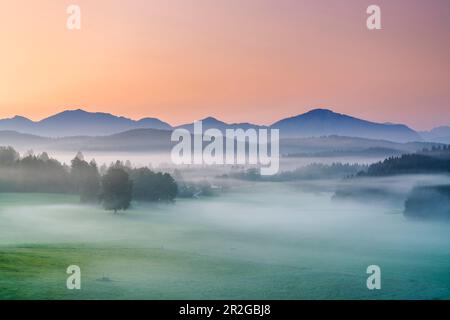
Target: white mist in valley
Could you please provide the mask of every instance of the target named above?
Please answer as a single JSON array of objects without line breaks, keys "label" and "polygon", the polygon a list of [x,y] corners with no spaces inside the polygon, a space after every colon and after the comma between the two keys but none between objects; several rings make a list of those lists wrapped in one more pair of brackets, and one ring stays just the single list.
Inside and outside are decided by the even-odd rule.
[{"label": "white mist in valley", "polygon": [[[450,247],[450,224],[410,221],[403,216],[404,197],[415,184],[441,184],[449,179],[448,176],[418,176],[362,179],[358,181],[333,180],[286,183],[264,183],[238,182],[227,191],[217,196],[198,199],[181,199],[172,204],[155,204],[133,203],[133,209],[116,216],[97,207],[79,205],[75,197],[60,195],[0,194],[0,242],[5,246],[50,244],[63,247],[73,245],[114,248],[155,249],[260,265],[271,269],[280,276],[303,279],[303,283],[294,284],[304,289],[317,287],[316,291],[304,292],[304,297],[327,297],[328,291],[343,285],[362,285],[357,291],[343,291],[343,297],[371,297],[362,286],[366,267],[373,264],[380,265],[388,279],[385,286],[393,288],[402,282],[398,297],[408,297],[411,283],[428,288],[420,294],[426,297],[441,298],[437,280],[447,272],[442,267],[447,266]],[[358,190],[371,185],[396,191],[397,201],[362,201],[336,198],[335,190],[349,183]],[[103,270],[119,279],[122,271],[103,265]],[[381,297],[397,297],[392,293],[377,293]],[[137,264],[132,267],[144,273],[144,263],[141,270]],[[275,290],[270,297],[278,297],[281,293]],[[190,270],[185,270],[181,276],[189,277]],[[428,272],[427,276],[418,277],[419,272]],[[116,257],[111,259],[111,264],[118,263]]]}]

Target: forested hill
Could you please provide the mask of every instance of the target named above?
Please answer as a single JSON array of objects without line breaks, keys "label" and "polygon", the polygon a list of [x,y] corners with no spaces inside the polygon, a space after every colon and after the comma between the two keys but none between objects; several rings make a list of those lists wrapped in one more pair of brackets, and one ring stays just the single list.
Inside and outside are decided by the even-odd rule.
[{"label": "forested hill", "polygon": [[370,165],[367,171],[359,173],[359,176],[382,176],[402,174],[434,173],[446,173],[450,172],[450,146],[443,146],[439,147],[435,147],[431,149],[425,149],[419,152],[412,154],[406,154],[399,157],[390,157],[383,161]]}]

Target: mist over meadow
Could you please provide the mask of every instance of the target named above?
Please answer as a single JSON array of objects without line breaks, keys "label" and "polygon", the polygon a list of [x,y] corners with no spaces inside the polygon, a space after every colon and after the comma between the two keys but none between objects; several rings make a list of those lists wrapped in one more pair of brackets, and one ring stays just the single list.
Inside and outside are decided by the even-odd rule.
[{"label": "mist over meadow", "polygon": [[[280,140],[280,171],[274,175],[262,176],[259,165],[174,165],[170,156],[170,131],[138,129],[108,136],[52,138],[35,137],[12,133],[0,134],[0,142],[16,142],[17,147],[0,147],[0,299],[419,299],[450,299],[450,293],[450,186],[450,147],[441,143],[427,142],[393,142],[356,137],[329,136],[309,137],[285,137]],[[73,292],[66,289],[66,268],[72,265],[80,266],[83,276],[83,290]],[[382,271],[382,290],[367,290],[367,266],[378,265]],[[320,109],[306,116],[318,120],[325,116],[343,117]],[[409,129],[384,124],[380,127],[404,131]]]},{"label": "mist over meadow", "polygon": [[[359,158],[361,163],[344,165],[349,158],[333,159],[302,158],[301,162],[290,159],[282,160],[282,171],[273,181],[255,180],[250,167],[188,167],[174,168],[163,162],[151,169],[169,171],[179,183],[208,182],[210,192],[187,197],[179,197],[172,203],[133,201],[128,210],[116,215],[95,204],[81,204],[79,198],[73,194],[0,193],[0,240],[3,255],[23,254],[30,259],[51,259],[55,256],[62,261],[82,264],[85,271],[87,290],[72,297],[63,290],[49,288],[65,277],[51,268],[31,281],[17,280],[32,295],[39,296],[37,283],[49,286],[48,295],[64,298],[143,298],[147,299],[184,298],[291,298],[359,299],[364,298],[411,298],[444,299],[450,297],[450,284],[447,270],[450,263],[450,223],[432,219],[411,219],[405,215],[405,203],[416,186],[430,187],[448,184],[449,174],[414,174],[373,177],[356,174],[361,170],[368,172],[368,165],[381,159]],[[373,292],[366,289],[366,267],[375,264],[383,269],[383,291]],[[135,167],[143,157],[129,153],[118,159],[128,161]],[[11,288],[2,293],[6,298],[15,296]]]},{"label": "mist over meadow", "polygon": [[77,1],[73,4],[56,1],[8,1],[1,11],[0,76],[0,300],[207,299],[229,300],[302,299],[411,299],[450,300],[450,55],[448,40],[450,1],[395,1],[372,4],[357,0],[342,1],[170,1]]}]

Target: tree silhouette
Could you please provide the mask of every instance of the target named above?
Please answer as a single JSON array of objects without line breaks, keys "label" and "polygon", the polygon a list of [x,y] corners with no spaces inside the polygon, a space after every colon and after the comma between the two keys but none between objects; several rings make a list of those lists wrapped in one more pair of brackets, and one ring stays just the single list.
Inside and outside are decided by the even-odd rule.
[{"label": "tree silhouette", "polygon": [[432,151],[424,151],[420,154],[406,154],[399,157],[391,157],[383,161],[370,165],[366,173],[362,173],[359,175],[376,176],[382,176],[400,174],[436,173],[447,172],[450,168],[450,156],[448,152],[440,154],[442,150],[434,146]]},{"label": "tree silhouette", "polygon": [[116,165],[109,168],[107,172],[102,179],[102,187],[101,198],[103,206],[106,210],[111,210],[116,213],[120,210],[126,210],[130,207],[132,196],[133,184],[129,177],[129,175],[124,169]]},{"label": "tree silhouette", "polygon": [[71,180],[74,185],[75,190],[80,196],[80,201],[84,203],[93,203],[97,202],[99,198],[100,186],[100,175],[96,164],[94,160],[89,163],[83,160],[83,157],[78,154],[71,162]]},{"label": "tree silhouette", "polygon": [[133,198],[144,201],[173,201],[178,194],[178,185],[170,174],[160,172],[156,173],[147,168],[134,169],[119,161],[109,167],[102,166],[102,179],[95,160],[89,163],[84,160],[84,155],[80,151],[71,162],[71,168],[52,158],[45,152],[37,155],[30,151],[23,158],[11,147],[0,147],[0,192],[51,193],[79,194],[81,202],[85,203],[102,202],[105,209],[115,211],[128,209]]},{"label": "tree silhouette", "polygon": [[0,147],[0,165],[5,166],[11,166],[15,164],[15,163],[19,158],[19,153],[15,151],[12,147]]},{"label": "tree silhouette", "polygon": [[178,189],[177,185],[172,176],[166,173],[156,173],[147,168],[136,169],[131,170],[131,178],[133,181],[133,198],[144,201],[173,201],[177,195]]}]

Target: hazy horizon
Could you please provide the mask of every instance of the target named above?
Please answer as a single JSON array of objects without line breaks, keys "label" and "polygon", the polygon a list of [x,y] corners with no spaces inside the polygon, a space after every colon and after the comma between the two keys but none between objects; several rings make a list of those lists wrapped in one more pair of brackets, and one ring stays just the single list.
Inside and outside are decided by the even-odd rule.
[{"label": "hazy horizon", "polygon": [[99,1],[79,0],[75,3],[81,7],[81,31],[71,31],[66,28],[68,3],[45,0],[37,2],[0,0],[4,7],[0,12],[0,67],[3,76],[0,80],[0,118],[8,118],[18,114],[36,120],[58,112],[66,106],[78,106],[84,109],[120,114],[129,118],[156,117],[175,125],[212,115],[227,122],[246,121],[265,124],[315,108],[331,108],[338,112],[377,122],[404,123],[418,130],[450,124],[450,91],[448,85],[450,81],[450,46],[447,32],[450,28],[450,3],[438,0],[424,2],[419,0],[377,1],[382,11],[382,30],[371,31],[366,28],[367,8],[373,2],[366,0],[350,0],[345,3],[285,0],[209,1],[174,0],[169,3],[163,0]]},{"label": "hazy horizon", "polygon": [[423,131],[428,131],[434,129],[434,128],[450,126],[450,123],[422,129],[418,129],[404,122],[395,122],[387,120],[385,121],[377,121],[366,118],[360,118],[352,114],[348,114],[330,106],[328,107],[310,107],[299,113],[289,115],[274,119],[273,121],[268,123],[254,122],[244,118],[237,121],[227,121],[220,117],[212,114],[205,114],[199,118],[187,119],[178,123],[174,123],[156,115],[150,115],[139,117],[130,117],[124,114],[98,110],[82,107],[72,107],[64,108],[51,114],[38,118],[33,118],[23,114],[15,114],[12,116],[0,118],[0,120],[11,119],[18,117],[24,117],[34,122],[39,122],[56,115],[68,111],[84,111],[90,113],[99,113],[110,114],[117,117],[123,117],[134,121],[138,121],[147,118],[154,118],[169,124],[170,126],[175,127],[192,123],[195,121],[202,120],[211,117],[229,124],[242,123],[249,123],[262,126],[269,126],[280,120],[292,117],[295,117],[308,112],[319,109],[326,109],[338,114],[344,114],[362,120],[375,123],[388,124],[396,124],[405,125],[418,132]]}]

